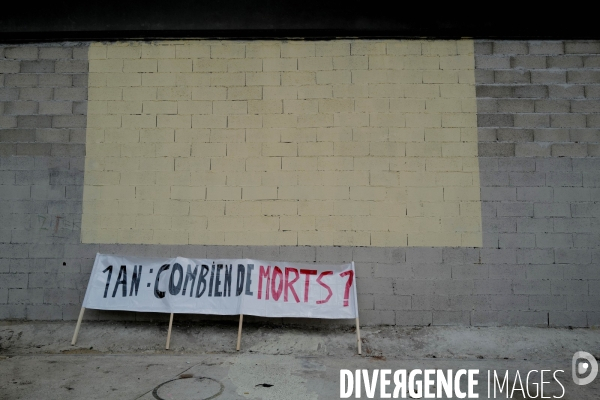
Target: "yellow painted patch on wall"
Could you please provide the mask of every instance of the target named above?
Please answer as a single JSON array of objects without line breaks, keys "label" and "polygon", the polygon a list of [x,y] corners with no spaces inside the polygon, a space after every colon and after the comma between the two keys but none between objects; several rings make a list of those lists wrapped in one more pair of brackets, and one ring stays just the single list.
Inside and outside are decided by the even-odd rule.
[{"label": "yellow painted patch on wall", "polygon": [[264,41],[194,41],[94,44],[89,49],[89,91],[82,235],[83,243],[194,244],[229,245],[482,246],[473,47],[473,41],[385,41],[343,40],[326,42]]}]

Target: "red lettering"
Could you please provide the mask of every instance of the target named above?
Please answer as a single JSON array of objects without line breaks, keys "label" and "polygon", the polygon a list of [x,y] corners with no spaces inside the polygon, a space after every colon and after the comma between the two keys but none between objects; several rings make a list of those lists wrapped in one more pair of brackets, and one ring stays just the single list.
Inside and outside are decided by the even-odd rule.
[{"label": "red lettering", "polygon": [[350,270],[340,273],[340,277],[349,276],[345,286],[344,297],[343,306],[345,307],[349,305],[349,292],[353,281],[354,273],[352,270]]},{"label": "red lettering", "polygon": [[259,278],[258,299],[261,299],[263,284],[262,286],[263,278],[264,276],[267,280],[266,285],[266,295],[265,297],[267,301],[269,298],[270,275],[270,266],[267,267],[265,271],[264,266],[260,265]]},{"label": "red lettering", "polygon": [[305,275],[305,282],[304,299],[304,303],[308,302],[309,291],[310,277],[312,275],[317,275],[317,270],[300,269],[300,273],[304,275]]},{"label": "red lettering", "polygon": [[329,301],[329,300],[332,296],[332,291],[330,287],[328,285],[321,281],[321,279],[325,276],[334,274],[333,273],[333,271],[325,271],[321,273],[317,279],[317,282],[328,291],[328,295],[324,300],[320,300],[315,303],[319,304],[323,304]]},{"label": "red lettering", "polygon": [[[288,289],[290,290],[296,302],[299,303],[300,301],[294,288],[293,285],[299,278],[299,274],[297,269],[293,268],[290,268],[286,267],[285,270],[285,283],[284,298],[284,302],[288,302]],[[296,275],[294,279],[290,281],[289,278],[289,273],[292,272]]]},{"label": "red lettering", "polygon": [[[273,270],[273,273],[271,283],[271,291],[274,301],[278,301],[282,292],[283,288],[283,275],[281,270],[279,267],[275,266]],[[276,288],[276,280],[278,276],[279,278],[279,284]]]}]

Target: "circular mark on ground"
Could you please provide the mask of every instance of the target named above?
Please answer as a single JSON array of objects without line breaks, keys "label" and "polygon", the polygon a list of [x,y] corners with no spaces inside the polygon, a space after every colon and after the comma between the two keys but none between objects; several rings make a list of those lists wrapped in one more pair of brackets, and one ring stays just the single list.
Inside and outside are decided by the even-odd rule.
[{"label": "circular mark on ground", "polygon": [[155,387],[152,393],[155,399],[160,400],[171,399],[208,400],[213,399],[221,395],[224,390],[224,385],[219,381],[215,379],[207,377],[195,377],[191,378],[179,378],[166,381]]}]

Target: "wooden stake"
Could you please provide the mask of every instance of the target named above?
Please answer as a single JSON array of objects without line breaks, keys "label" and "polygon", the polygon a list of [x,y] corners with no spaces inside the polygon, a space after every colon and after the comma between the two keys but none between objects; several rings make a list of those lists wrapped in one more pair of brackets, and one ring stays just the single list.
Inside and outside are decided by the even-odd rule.
[{"label": "wooden stake", "polygon": [[71,345],[75,345],[77,340],[80,328],[84,313],[85,309],[83,306],[80,311],[80,312],[76,326],[76,327],[72,340]]},{"label": "wooden stake", "polygon": [[353,291],[355,303],[355,306],[357,310],[356,324],[357,344],[358,354],[360,355],[362,354],[361,345],[360,327],[358,313],[358,305],[357,294],[356,283],[355,276],[356,278],[355,264],[353,260],[352,262],[352,269],[354,273]]},{"label": "wooden stake", "polygon": [[172,330],[172,326],[174,314],[172,312],[170,315],[170,318],[168,332],[166,344],[166,350],[169,350],[170,344],[171,334]]},{"label": "wooden stake", "polygon": [[359,319],[357,316],[356,321],[356,326],[357,340],[358,350],[358,354],[361,355],[361,339],[360,330]]},{"label": "wooden stake", "polygon": [[243,314],[240,314],[239,324],[237,342],[236,351],[239,351],[241,346],[241,336],[243,320]]}]

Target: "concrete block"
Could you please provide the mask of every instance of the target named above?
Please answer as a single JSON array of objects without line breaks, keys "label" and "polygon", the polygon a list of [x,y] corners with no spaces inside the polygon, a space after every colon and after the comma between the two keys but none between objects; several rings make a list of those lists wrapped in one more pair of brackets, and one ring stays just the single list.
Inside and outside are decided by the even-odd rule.
[{"label": "concrete block", "polygon": [[494,295],[490,296],[491,302],[491,310],[508,311],[521,311],[528,310],[528,296],[522,295]]},{"label": "concrete block", "polygon": [[567,300],[567,296],[551,295],[532,295],[528,296],[529,302],[529,309],[532,311],[562,311],[566,310]]},{"label": "concrete block", "polygon": [[459,295],[457,296],[450,296],[448,308],[454,311],[462,311],[483,310],[487,310],[491,309],[491,300],[490,296],[484,295]]},{"label": "concrete block", "polygon": [[517,86],[512,86],[512,95],[517,98],[544,98],[548,97],[549,87],[544,85],[535,85],[531,85]]},{"label": "concrete block", "polygon": [[548,315],[546,312],[528,311],[499,311],[498,314],[498,322],[500,325],[515,326],[513,325],[534,326],[544,326],[544,327],[548,325]]},{"label": "concrete block", "polygon": [[469,311],[433,311],[433,316],[432,325],[437,326],[467,326],[471,324]]},{"label": "concrete block", "polygon": [[552,249],[517,249],[517,262],[520,264],[550,264],[554,262],[554,254]]},{"label": "concrete block", "polygon": [[503,217],[501,218],[485,218],[483,222],[483,232],[492,233],[516,232],[516,224],[517,218],[511,218]]},{"label": "concrete block", "polygon": [[279,255],[282,260],[293,262],[305,262],[307,263],[316,261],[316,247],[308,246],[281,246]]},{"label": "concrete block", "polygon": [[436,280],[434,283],[434,293],[438,295],[463,295],[477,293],[476,291],[475,284],[473,280],[466,280],[444,279],[442,280]]},{"label": "concrete block", "polygon": [[503,171],[526,172],[535,170],[535,160],[528,158],[514,158],[510,159],[498,159],[498,170]]},{"label": "concrete block", "polygon": [[382,325],[395,325],[396,321],[396,316],[394,311],[377,311],[373,311],[365,312],[360,317],[361,325],[364,324],[365,326]]},{"label": "concrete block", "polygon": [[567,296],[567,310],[580,311],[600,311],[600,296],[577,295],[573,296]]},{"label": "concrete block", "polygon": [[374,300],[375,310],[407,310],[411,309],[411,296],[386,295],[374,294]]},{"label": "concrete block", "polygon": [[551,283],[551,290],[552,294],[561,295],[588,295],[588,281],[584,280],[552,280]]},{"label": "concrete block", "polygon": [[55,46],[51,47],[40,47],[38,55],[38,59],[48,59],[52,60],[61,59],[68,59],[72,58],[73,54],[73,47]]},{"label": "concrete block", "polygon": [[477,123],[478,127],[510,127],[514,126],[514,114],[477,114]]},{"label": "concrete block", "polygon": [[435,280],[442,279],[451,279],[451,267],[443,264],[436,264],[416,263],[418,264],[409,263],[412,267],[412,275],[417,279],[431,279]]},{"label": "concrete block", "polygon": [[511,216],[520,217],[532,217],[534,214],[534,207],[533,203],[517,202],[507,202],[498,204],[497,209],[497,215],[500,217],[513,217]]},{"label": "concrete block", "polygon": [[518,84],[529,83],[531,80],[531,76],[530,71],[518,70],[496,70],[494,76],[494,82],[504,84]]},{"label": "concrete block", "polygon": [[571,159],[567,158],[563,158],[561,159],[535,159],[535,168],[537,171],[544,172],[572,171],[572,164]]},{"label": "concrete block", "polygon": [[521,142],[532,142],[534,139],[534,133],[533,129],[526,129],[516,128],[518,129],[510,128],[499,128],[497,131],[497,137],[498,141],[523,143]]},{"label": "concrete block", "polygon": [[488,279],[484,280],[475,280],[474,282],[475,294],[484,295],[507,295],[512,294],[512,281],[508,280],[494,279]]},{"label": "concrete block", "polygon": [[414,247],[412,248],[408,248],[405,250],[406,254],[406,263],[442,263],[443,258],[442,253],[442,248],[422,248]]},{"label": "concrete block", "polygon": [[481,257],[481,262],[485,264],[514,264],[517,262],[516,251],[515,249],[480,249]]},{"label": "concrete block", "polygon": [[54,320],[62,320],[62,307],[58,305],[27,305],[27,313],[26,315],[28,320],[43,320],[47,321]]},{"label": "concrete block", "polygon": [[481,264],[476,264],[472,265],[452,265],[452,279],[462,280],[473,279],[485,279],[489,278],[489,266]]},{"label": "concrete block", "polygon": [[435,285],[435,280],[416,280],[412,279],[408,280],[402,279],[396,279],[393,284],[394,288],[394,293],[401,295],[431,295],[434,293]]},{"label": "concrete block", "polygon": [[478,152],[479,156],[484,157],[515,157],[515,143],[478,143]]},{"label": "concrete block", "polygon": [[[388,264],[375,263],[364,265],[364,267],[370,266],[372,265],[373,276],[377,278],[392,278],[409,279],[414,277],[412,265],[406,264]],[[362,268],[364,264],[360,263],[357,265]],[[358,270],[358,267],[354,267]]]},{"label": "concrete block", "polygon": [[567,247],[584,248],[594,248],[598,242],[600,242],[600,234],[582,233],[580,234],[576,233],[571,236],[573,236],[573,245]]},{"label": "concrete block", "polygon": [[493,49],[492,44],[494,43],[490,41],[480,40],[475,40],[474,43],[474,48],[475,54],[479,55],[484,54],[491,54],[493,53]]},{"label": "concrete block", "polygon": [[401,263],[405,262],[406,258],[405,254],[406,250],[397,248],[387,248],[365,247],[354,247],[352,256],[354,261],[359,262],[369,262],[392,263]]},{"label": "concrete block", "polygon": [[588,41],[579,40],[575,41],[565,41],[565,54],[596,54],[600,53],[600,42],[596,41]]},{"label": "concrete block", "polygon": [[42,304],[44,299],[43,297],[44,291],[43,289],[9,289],[8,294],[8,302],[11,304]]},{"label": "concrete block", "polygon": [[550,55],[559,55],[564,54],[564,41],[545,41],[529,41],[529,54]]},{"label": "concrete block", "polygon": [[20,72],[23,73],[53,73],[55,69],[55,62],[51,60],[38,60],[34,61],[21,61]]},{"label": "concrete block", "polygon": [[395,311],[395,324],[401,326],[428,326],[432,324],[433,320],[433,313],[430,311],[426,311],[407,310],[403,311]]},{"label": "concrete block", "polygon": [[555,262],[559,264],[591,264],[591,251],[587,249],[566,249],[562,248],[560,249],[555,249]]},{"label": "concrete block", "polygon": [[476,69],[475,72],[475,80],[478,85],[485,84],[490,84],[494,83],[494,71],[492,70],[488,70]]},{"label": "concrete block", "polygon": [[510,57],[506,57],[493,55],[483,55],[475,54],[475,69],[490,69],[495,70],[502,69],[506,69],[510,68]]},{"label": "concrete block", "polygon": [[492,45],[493,45],[493,54],[509,54],[511,55],[516,54],[528,54],[528,42],[522,41],[506,41],[494,41]]},{"label": "concrete block", "polygon": [[[450,310],[450,304],[449,297],[444,295],[412,295],[412,309],[415,310]],[[474,297],[472,296],[463,296],[466,297]]]},{"label": "concrete block", "polygon": [[567,203],[534,203],[534,218],[553,217],[570,217],[571,215],[570,205]]},{"label": "concrete block", "polygon": [[[534,201],[539,202],[548,201],[552,201],[553,197],[553,189],[548,187],[541,187],[520,187],[516,188],[516,200],[521,201]],[[535,213],[535,204],[534,206],[534,215]]]},{"label": "concrete block", "polygon": [[508,173],[504,172],[492,171],[483,171],[480,164],[480,185],[483,187],[489,187],[508,186],[509,181],[508,177]]},{"label": "concrete block", "polygon": [[580,85],[548,85],[548,97],[552,98],[561,99],[581,99],[585,97],[584,90],[584,86]]},{"label": "concrete block", "polygon": [[489,85],[476,85],[476,94],[477,98],[508,98],[512,96],[513,90],[511,86]]},{"label": "concrete block", "polygon": [[575,312],[569,311],[565,312],[557,311],[549,311],[548,316],[549,326],[564,327],[587,327],[587,314],[584,312]]},{"label": "concrete block", "polygon": [[481,201],[516,201],[516,188],[506,187],[481,187]]},{"label": "concrete block", "polygon": [[596,327],[600,326],[600,313],[596,312],[587,312],[588,327],[593,328],[591,327]]},{"label": "concrete block", "polygon": [[463,248],[452,248],[446,247],[442,249],[442,256],[444,264],[462,264],[479,263],[479,249]]},{"label": "concrete block", "polygon": [[535,247],[535,234],[531,233],[505,233],[499,235],[499,248],[531,248]]},{"label": "concrete block", "polygon": [[543,248],[568,248],[573,247],[573,234],[557,233],[536,233],[536,247]]},{"label": "concrete block", "polygon": [[[539,264],[537,265],[525,265],[524,270],[526,271],[527,279],[543,279],[560,280],[564,278],[564,272],[565,266],[556,264]],[[552,250],[545,249],[547,250],[542,250],[548,254],[552,254]]]},{"label": "concrete block", "polygon": [[[4,244],[0,243],[0,254],[2,254],[3,258],[17,258],[19,259],[24,258],[28,258],[28,246],[19,244]],[[19,282],[25,277],[17,276],[14,278],[9,278],[8,276],[4,276],[5,279],[17,279]]]},{"label": "concrete block", "polygon": [[567,72],[563,71],[555,71],[550,70],[546,71],[531,71],[531,83],[536,84],[565,84],[567,81]]},{"label": "concrete block", "polygon": [[521,55],[517,56],[510,57],[510,67],[514,69],[546,69],[546,57],[539,55]]},{"label": "concrete block", "polygon": [[350,247],[316,247],[316,262],[326,262],[337,263],[352,262],[353,258],[352,254],[354,250]]},{"label": "concrete block", "polygon": [[546,184],[549,186],[572,187],[581,187],[583,184],[583,178],[581,172],[550,172],[546,174]]},{"label": "concrete block", "polygon": [[541,128],[550,127],[552,115],[541,114],[535,113],[537,114],[514,114],[514,126],[518,127],[527,128]]},{"label": "concrete block", "polygon": [[394,291],[392,283],[392,280],[384,278],[373,278],[369,279],[357,279],[356,288],[357,286],[357,292],[363,294],[382,294],[393,295]]},{"label": "concrete block", "polygon": [[0,305],[0,319],[5,320],[21,320],[26,319],[27,315],[27,305],[12,305]]},{"label": "concrete block", "polygon": [[510,172],[509,175],[509,184],[512,186],[536,187],[546,186],[546,174],[538,172]]},{"label": "concrete block", "polygon": [[550,280],[538,280],[528,279],[526,280],[513,281],[513,291],[515,294],[534,295],[546,295],[551,293]]}]

